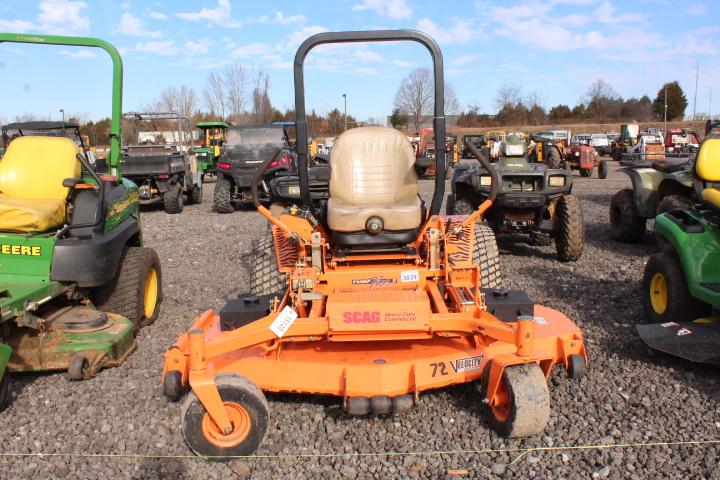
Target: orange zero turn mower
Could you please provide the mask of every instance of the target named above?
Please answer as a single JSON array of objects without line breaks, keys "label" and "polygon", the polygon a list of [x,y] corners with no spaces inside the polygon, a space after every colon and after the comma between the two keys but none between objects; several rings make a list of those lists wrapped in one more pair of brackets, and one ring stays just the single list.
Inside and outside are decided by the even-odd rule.
[{"label": "orange zero turn mower", "polygon": [[[280,292],[260,292],[228,303],[219,314],[209,310],[202,314],[165,354],[163,385],[166,397],[177,401],[190,389],[182,408],[182,430],[189,447],[200,456],[214,457],[250,455],[260,446],[269,425],[269,410],[263,391],[338,395],[346,412],[353,415],[401,413],[418,404],[422,391],[468,382],[479,382],[491,425],[503,435],[515,437],[537,434],[545,428],[550,411],[547,379],[555,365],[562,364],[572,379],[585,373],[585,349],[581,330],[562,313],[533,303],[523,293],[497,290],[497,249],[492,231],[477,222],[491,205],[494,194],[470,216],[439,216],[444,190],[445,149],[438,149],[434,192],[429,212],[419,197],[413,149],[405,136],[390,127],[362,127],[348,130],[337,138],[330,162],[329,201],[320,203],[312,201],[308,186],[303,61],[309,50],[320,44],[369,41],[417,41],[431,52],[434,65],[434,138],[445,138],[442,55],[434,40],[422,32],[401,30],[327,33],[313,35],[300,46],[294,61],[298,167],[302,205],[288,208],[276,218],[256,200],[258,211],[272,223],[271,263],[254,267],[274,270],[284,283]],[[277,152],[267,154],[254,179],[255,200],[259,181]],[[466,145],[493,176],[493,188],[497,179],[487,159],[470,144]]]}]

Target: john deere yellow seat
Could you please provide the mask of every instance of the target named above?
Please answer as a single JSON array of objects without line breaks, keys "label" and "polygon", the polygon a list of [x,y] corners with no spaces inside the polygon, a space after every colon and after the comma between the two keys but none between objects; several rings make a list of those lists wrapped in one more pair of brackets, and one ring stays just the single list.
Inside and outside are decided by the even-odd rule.
[{"label": "john deere yellow seat", "polygon": [[714,186],[707,185],[707,183],[716,183],[720,182],[720,137],[716,138],[708,138],[703,143],[698,154],[695,166],[696,173],[698,178],[703,181],[702,190],[698,192],[701,196],[703,200],[713,207],[720,209],[720,190]]},{"label": "john deere yellow seat", "polygon": [[67,138],[30,136],[16,138],[10,144],[0,163],[0,231],[15,232],[47,231],[59,227],[65,222],[67,197],[69,189],[62,185],[63,179],[80,177],[81,166],[75,155],[81,151],[73,141]]}]

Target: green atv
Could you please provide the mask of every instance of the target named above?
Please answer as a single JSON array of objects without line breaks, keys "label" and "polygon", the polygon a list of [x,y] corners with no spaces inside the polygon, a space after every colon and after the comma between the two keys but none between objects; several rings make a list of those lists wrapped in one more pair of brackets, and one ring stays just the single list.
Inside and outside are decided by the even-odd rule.
[{"label": "green atv", "polygon": [[122,62],[117,50],[110,44],[99,39],[0,33],[0,42],[64,45],[102,48],[109,54],[113,63],[111,147],[106,172],[98,173],[76,141],[64,137],[40,135],[19,135],[10,142],[0,164],[0,329],[0,395],[8,395],[8,372],[67,371],[71,380],[89,379],[102,368],[121,364],[136,347],[135,330],[157,318],[162,297],[160,263],[154,250],[143,247],[137,185],[122,177],[120,166],[122,79]]},{"label": "green atv", "polygon": [[643,280],[644,295],[643,300],[645,323],[636,326],[640,337],[652,348],[693,361],[720,365],[720,319],[710,317],[713,307],[720,306],[720,133],[715,133],[706,138],[700,148],[694,170],[694,181],[695,189],[702,200],[699,210],[672,210],[658,216],[655,221],[655,231],[665,239],[666,248],[648,259]]},{"label": "green atv", "polygon": [[[550,168],[544,164],[529,162],[525,144],[518,136],[510,135],[500,144],[499,157],[494,166],[500,179],[498,194],[485,218],[495,233],[514,233],[529,234],[530,243],[537,245],[549,245],[554,239],[558,258],[561,261],[577,261],[582,254],[584,243],[584,231],[582,211],[579,200],[572,193],[572,175],[569,170]],[[472,163],[458,163],[454,169],[451,180],[452,194],[447,198],[446,211],[447,215],[468,215],[490,197],[490,174],[479,165]],[[474,145],[467,142],[466,147],[471,153],[474,149],[479,154],[488,156],[486,147],[478,151]]]},{"label": "green atv", "polygon": [[194,126],[202,131],[202,146],[194,147],[193,151],[196,157],[197,165],[198,170],[203,171],[208,175],[216,175],[217,164],[222,151],[225,140],[226,133],[229,127],[227,123],[219,121],[205,121],[196,123]]}]

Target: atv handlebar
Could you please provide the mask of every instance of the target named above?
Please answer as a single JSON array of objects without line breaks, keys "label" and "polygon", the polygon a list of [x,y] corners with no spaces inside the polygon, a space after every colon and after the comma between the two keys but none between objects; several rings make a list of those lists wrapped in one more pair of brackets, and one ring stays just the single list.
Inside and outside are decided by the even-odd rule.
[{"label": "atv handlebar", "polygon": [[470,142],[466,141],[465,146],[478,161],[481,165],[481,166],[487,170],[491,178],[490,193],[488,199],[494,201],[497,197],[499,186],[499,178],[497,172],[490,162],[488,157],[484,152],[480,151]]},{"label": "atv handlebar", "polygon": [[281,148],[275,148],[270,156],[266,159],[263,162],[260,166],[256,171],[253,177],[251,185],[251,191],[253,198],[253,203],[255,207],[259,207],[261,205],[259,200],[258,189],[259,183],[262,178],[268,170],[270,164],[277,158],[281,151]]}]

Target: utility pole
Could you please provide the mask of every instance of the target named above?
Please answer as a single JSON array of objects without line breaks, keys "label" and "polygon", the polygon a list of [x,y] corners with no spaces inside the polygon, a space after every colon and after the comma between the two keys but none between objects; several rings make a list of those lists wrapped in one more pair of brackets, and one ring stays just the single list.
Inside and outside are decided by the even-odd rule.
[{"label": "utility pole", "polygon": [[693,106],[693,113],[692,120],[696,120],[696,116],[697,94],[698,89],[699,73],[699,62],[698,60],[696,67],[696,75],[695,90]]},{"label": "utility pole", "polygon": [[344,132],[345,130],[346,132],[348,123],[347,122],[347,95],[345,92],[342,96],[344,100]]},{"label": "utility pole", "polygon": [[664,90],[664,133],[667,133],[667,111],[668,107],[667,98],[667,83]]}]

